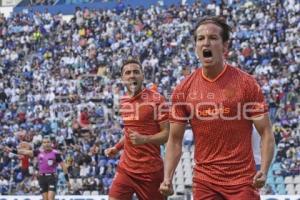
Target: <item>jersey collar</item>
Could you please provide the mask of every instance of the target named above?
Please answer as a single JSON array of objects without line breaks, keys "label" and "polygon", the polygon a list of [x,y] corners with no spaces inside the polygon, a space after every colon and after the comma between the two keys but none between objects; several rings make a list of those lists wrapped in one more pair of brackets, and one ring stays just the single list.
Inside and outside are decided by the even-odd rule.
[{"label": "jersey collar", "polygon": [[210,82],[214,82],[218,80],[225,72],[227,68],[227,67],[228,66],[226,62],[224,68],[222,71],[218,76],[213,79],[210,79],[204,75],[203,70],[202,68],[202,76],[206,81]]}]

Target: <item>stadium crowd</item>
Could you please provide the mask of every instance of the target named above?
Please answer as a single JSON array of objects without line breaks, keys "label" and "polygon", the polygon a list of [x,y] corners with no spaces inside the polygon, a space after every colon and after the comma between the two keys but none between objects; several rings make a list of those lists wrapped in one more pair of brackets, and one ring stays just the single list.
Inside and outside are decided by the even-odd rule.
[{"label": "stadium crowd", "polygon": [[[299,125],[300,63],[300,2],[292,0],[284,1],[277,0],[257,1],[251,2],[230,0],[220,4],[210,3],[164,7],[154,6],[147,9],[141,8],[133,9],[129,7],[122,10],[91,10],[78,8],[69,22],[64,21],[62,14],[52,15],[48,12],[27,12],[15,14],[8,18],[0,16],[0,138],[1,148],[5,146],[14,147],[22,145],[26,148],[38,148],[44,135],[50,135],[56,148],[60,150],[69,166],[69,171],[72,182],[71,194],[81,194],[85,191],[95,191],[99,194],[107,194],[108,190],[113,178],[118,158],[110,159],[104,156],[104,150],[118,142],[122,132],[122,122],[118,113],[119,98],[126,92],[119,79],[121,62],[129,56],[139,57],[143,64],[147,87],[156,87],[159,92],[168,98],[174,86],[198,66],[193,47],[192,29],[197,20],[203,15],[223,15],[234,28],[230,51],[227,56],[230,62],[255,76],[259,82],[268,101],[278,149],[276,161],[282,163],[282,170],[276,175],[300,174],[300,129]],[[0,156],[0,194],[39,194],[37,179],[36,159],[30,159],[1,151]],[[67,194],[63,173],[58,172],[58,194]]]}]

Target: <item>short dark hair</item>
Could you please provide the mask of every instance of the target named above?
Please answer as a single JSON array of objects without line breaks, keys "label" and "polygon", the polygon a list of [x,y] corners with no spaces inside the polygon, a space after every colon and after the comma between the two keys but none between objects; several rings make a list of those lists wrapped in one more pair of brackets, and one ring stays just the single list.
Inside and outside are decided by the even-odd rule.
[{"label": "short dark hair", "polygon": [[138,60],[140,59],[134,58],[129,58],[123,62],[121,68],[121,75],[122,75],[124,67],[129,64],[135,64],[139,65],[140,69],[143,70],[142,67],[142,65],[140,61]]},{"label": "short dark hair", "polygon": [[224,17],[211,16],[207,17],[204,17],[200,19],[193,30],[193,34],[195,42],[197,39],[197,37],[196,32],[199,27],[200,26],[204,24],[212,23],[218,26],[222,29],[221,35],[223,42],[227,42],[229,40],[230,36],[230,32],[232,32],[232,28],[227,24],[225,19]]}]

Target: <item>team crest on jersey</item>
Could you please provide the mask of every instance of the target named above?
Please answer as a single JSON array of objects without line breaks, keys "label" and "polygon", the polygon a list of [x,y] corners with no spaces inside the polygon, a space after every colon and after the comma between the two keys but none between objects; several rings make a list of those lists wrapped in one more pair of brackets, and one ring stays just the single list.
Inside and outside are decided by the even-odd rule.
[{"label": "team crest on jersey", "polygon": [[236,90],[232,87],[228,87],[224,89],[223,92],[224,97],[227,98],[231,99],[232,98],[236,95]]}]

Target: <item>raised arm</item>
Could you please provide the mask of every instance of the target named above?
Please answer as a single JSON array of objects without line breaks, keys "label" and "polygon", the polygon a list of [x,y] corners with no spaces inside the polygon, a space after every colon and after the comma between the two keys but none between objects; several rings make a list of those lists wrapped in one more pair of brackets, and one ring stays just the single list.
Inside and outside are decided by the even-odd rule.
[{"label": "raised arm", "polygon": [[30,150],[18,148],[14,148],[4,147],[4,151],[9,152],[20,155],[25,155],[31,157],[35,156],[34,155],[34,154],[33,150]]}]

